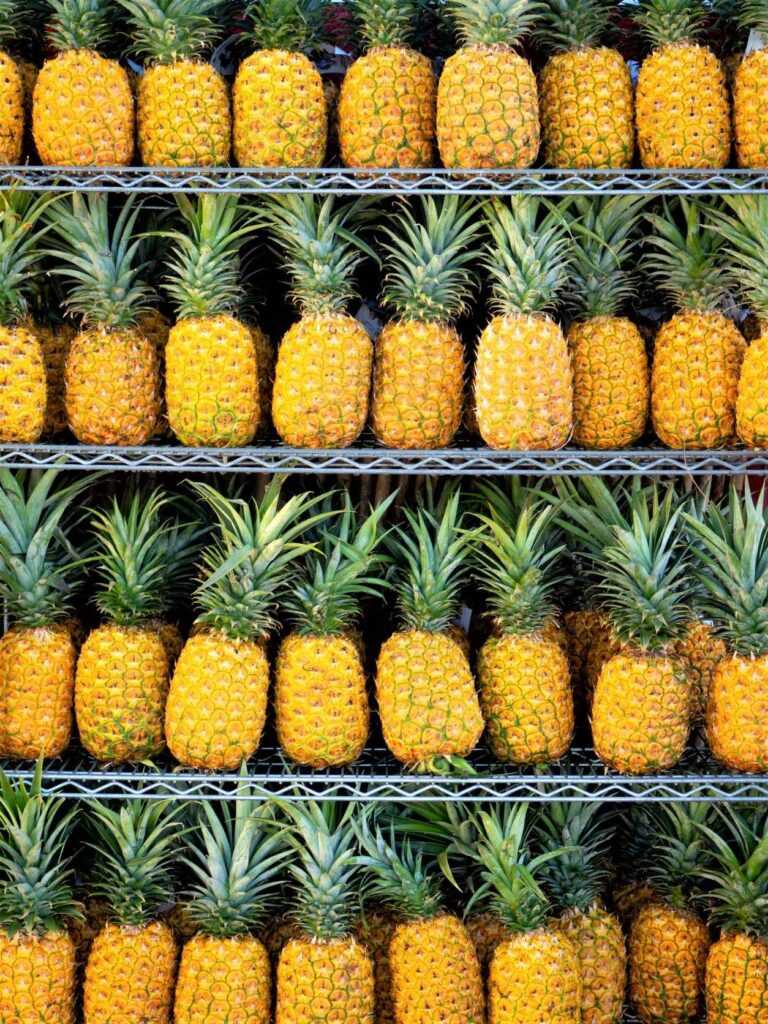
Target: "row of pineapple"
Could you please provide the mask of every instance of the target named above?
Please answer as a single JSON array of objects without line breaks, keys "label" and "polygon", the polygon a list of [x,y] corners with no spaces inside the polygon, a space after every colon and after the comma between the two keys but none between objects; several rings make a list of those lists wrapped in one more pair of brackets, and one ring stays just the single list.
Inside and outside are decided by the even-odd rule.
[{"label": "row of pineapple", "polygon": [[[619,1024],[626,995],[643,1024],[687,1024],[696,1020],[705,998],[708,1024],[761,1024],[768,995],[768,818],[764,809],[696,804],[663,805],[622,815],[598,803],[493,806],[426,804],[398,814],[379,805],[261,802],[245,780],[232,802],[191,806],[135,801],[112,806],[93,801],[82,811],[39,795],[39,775],[29,789],[3,781],[0,830],[0,1017],[10,1024],[73,1024],[80,959],[84,1024],[326,1024]],[[84,855],[86,905],[79,903],[72,862],[74,830]],[[611,860],[621,842],[621,875]]]},{"label": "row of pineapple", "polygon": [[[346,495],[281,494],[280,481],[273,481],[260,499],[227,494],[201,482],[190,485],[197,503],[208,507],[213,522],[202,526],[193,503],[159,492],[123,497],[94,512],[84,538],[67,525],[90,480],[60,485],[54,472],[0,476],[0,587],[13,623],[0,644],[0,750],[14,759],[59,755],[70,743],[74,708],[81,744],[100,761],[144,761],[168,749],[181,764],[209,770],[233,769],[256,752],[263,738],[272,681],[268,641],[287,622],[274,663],[277,738],[288,759],[315,769],[348,764],[359,758],[369,738],[370,712],[365,669],[378,639],[359,629],[362,604],[393,593],[397,622],[377,654],[374,689],[386,747],[408,768],[419,771],[463,771],[484,730],[494,756],[506,763],[542,765],[566,754],[575,734],[574,689],[584,688],[597,755],[616,772],[639,774],[671,768],[683,756],[693,723],[704,717],[710,748],[723,765],[745,772],[768,771],[768,512],[764,497],[732,490],[722,501],[679,494],[672,486],[630,484],[610,489],[598,480],[560,481],[554,490],[484,484],[463,498],[454,485],[404,512],[399,524],[384,526],[394,495],[358,519]],[[477,584],[490,625],[473,667],[469,642],[457,623],[469,581]],[[90,592],[101,621],[84,639],[73,615],[73,594],[90,566]],[[557,622],[568,589],[586,576],[593,608],[568,613],[565,632]],[[170,621],[175,606],[187,601],[193,578],[196,619],[187,642]],[[571,564],[565,562],[564,532],[572,538]]]},{"label": "row of pineapple", "polygon": [[[271,416],[280,439],[298,447],[333,448],[354,444],[369,418],[377,439],[392,447],[426,449],[450,445],[462,420],[467,358],[457,325],[482,281],[490,288],[490,320],[478,338],[470,407],[471,425],[493,449],[556,449],[573,440],[589,448],[622,448],[643,438],[650,418],[658,438],[675,449],[719,448],[738,440],[751,447],[768,447],[768,341],[761,325],[768,314],[768,197],[736,196],[702,205],[681,198],[645,214],[643,199],[578,197],[555,204],[525,195],[475,206],[456,197],[428,198],[389,217],[368,199],[349,203],[303,196],[274,197],[253,208],[228,195],[178,199],[179,224],[164,217],[151,230],[136,226],[141,207],[129,198],[113,220],[107,195],[32,198],[27,193],[9,193],[0,206],[4,267],[0,292],[0,442],[29,443],[68,427],[87,444],[143,445],[167,425],[183,444],[221,447],[249,444]],[[248,295],[240,245],[259,228],[267,228],[290,280],[300,319],[285,333],[277,351],[242,309]],[[383,260],[382,302],[394,315],[373,342],[362,322],[346,311],[359,296],[354,274],[364,259]],[[651,362],[642,333],[628,316],[643,281],[653,283],[676,311],[657,332]],[[749,347],[729,312],[737,298],[756,315],[758,335]],[[63,309],[78,322],[43,323],[57,314],[49,281],[64,281]],[[156,278],[177,315],[173,326],[158,312]],[[642,228],[651,232],[641,259],[637,245]],[[558,306],[571,323],[565,333],[554,316]]]},{"label": "row of pineapple", "polygon": [[[586,0],[449,0],[446,13],[463,46],[445,62],[438,82],[430,59],[411,48],[417,0],[352,0],[366,52],[351,65],[343,81],[338,108],[338,130],[342,160],[349,167],[431,167],[437,149],[446,168],[529,167],[538,157],[542,136],[545,162],[558,167],[631,167],[637,137],[642,165],[651,168],[720,168],[728,163],[731,150],[731,110],[724,66],[699,40],[711,16],[724,4],[699,0],[641,0],[640,4]],[[224,0],[47,0],[48,38],[57,52],[37,74],[30,69],[32,131],[39,158],[48,165],[125,165],[133,161],[135,125],[141,161],[148,166],[203,166],[228,164],[232,148],[240,166],[319,167],[326,157],[329,111],[321,75],[306,54],[320,45],[327,0],[256,0],[244,6],[245,36],[255,52],[241,61],[230,98],[227,82],[206,58],[222,31]],[[733,87],[733,125],[739,166],[764,168],[768,162],[765,101],[768,90],[768,54],[758,47],[736,66]],[[23,143],[25,75],[10,55],[2,53],[0,155],[5,163],[19,163]],[[619,52],[603,44],[619,10],[632,17],[653,51],[640,68],[636,97],[627,64]],[[98,51],[113,41],[116,13],[128,15],[132,54],[145,63],[134,96],[126,69]],[[10,3],[1,38],[7,47],[23,40],[40,12],[35,4]],[[733,15],[740,26],[768,33],[767,0],[739,0]],[[538,80],[519,46],[530,33],[552,54]]]}]

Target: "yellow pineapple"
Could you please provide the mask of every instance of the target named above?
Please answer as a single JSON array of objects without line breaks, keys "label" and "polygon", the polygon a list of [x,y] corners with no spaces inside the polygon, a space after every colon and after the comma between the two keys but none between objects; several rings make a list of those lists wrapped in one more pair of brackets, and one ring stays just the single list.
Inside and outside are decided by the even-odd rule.
[{"label": "yellow pineapple", "polygon": [[256,363],[258,368],[257,383],[259,395],[259,404],[260,416],[258,428],[258,434],[262,435],[267,434],[271,425],[271,414],[272,396],[276,358],[276,350],[271,340],[259,326],[249,324],[256,355]]},{"label": "yellow pineapple", "polygon": [[765,47],[768,39],[768,3],[764,0],[740,0],[737,10],[741,26],[758,34],[762,44],[739,59],[733,75],[732,85],[733,101],[733,126],[737,160],[739,167],[758,169],[768,167],[768,149],[765,144],[768,125],[765,98],[768,87],[768,51]]},{"label": "yellow pineapple", "polygon": [[684,635],[680,639],[675,646],[676,655],[686,662],[691,681],[692,721],[697,723],[704,720],[713,678],[718,665],[728,652],[725,641],[716,634],[711,623],[701,619],[694,619],[689,624]]},{"label": "yellow pineapple", "polygon": [[486,978],[495,952],[498,946],[509,939],[513,933],[498,914],[484,909],[466,918],[465,924],[476,951],[483,976]]},{"label": "yellow pineapple", "polygon": [[16,165],[21,162],[24,139],[25,122],[30,108],[25,66],[31,67],[27,61],[23,62],[9,50],[14,52],[18,43],[27,43],[37,27],[35,23],[37,12],[32,4],[28,5],[10,0],[5,0],[0,6],[0,164]]},{"label": "yellow pineapple", "polygon": [[43,354],[46,376],[46,405],[43,435],[49,437],[62,433],[67,427],[65,376],[66,361],[72,341],[77,332],[73,324],[66,322],[42,324],[37,327]]},{"label": "yellow pineapple", "polygon": [[53,16],[48,26],[48,36],[58,54],[46,61],[36,80],[33,97],[33,131],[35,146],[43,164],[58,166],[109,166],[130,164],[134,151],[134,101],[128,74],[117,61],[100,55],[98,51],[110,38],[113,30],[109,0],[48,0]]},{"label": "yellow pineapple", "polygon": [[416,11],[416,0],[353,0],[353,6],[360,23],[360,33],[367,52],[356,59],[347,71],[342,84],[338,108],[338,127],[341,157],[345,166],[358,168],[395,167],[431,167],[433,163],[435,126],[436,83],[430,59],[409,47]]},{"label": "yellow pineapple", "polygon": [[563,625],[567,643],[567,648],[572,677],[584,684],[586,677],[587,657],[601,624],[601,614],[595,609],[590,607],[573,609],[566,612],[563,617]]},{"label": "yellow pineapple", "polygon": [[375,1007],[375,1024],[396,1024],[392,990],[389,949],[398,921],[398,917],[389,910],[365,910],[355,926],[355,936],[371,957],[374,969]]}]

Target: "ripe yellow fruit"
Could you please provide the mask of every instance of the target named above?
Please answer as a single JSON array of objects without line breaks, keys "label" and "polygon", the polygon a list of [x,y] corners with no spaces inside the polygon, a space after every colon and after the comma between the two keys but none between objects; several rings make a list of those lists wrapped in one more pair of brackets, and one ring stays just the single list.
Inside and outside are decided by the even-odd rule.
[{"label": "ripe yellow fruit", "polygon": [[697,1017],[701,1007],[705,969],[710,941],[708,928],[701,919],[690,912],[653,902],[641,907],[631,926],[629,940],[630,984],[631,1000],[641,1019],[648,1024],[686,1024]]},{"label": "ripe yellow fruit", "polygon": [[552,1024],[580,1024],[581,1016],[582,983],[576,951],[570,940],[558,930],[541,928],[535,931],[517,933],[497,948],[490,969],[488,1019],[489,1024],[531,1024],[542,1021]]},{"label": "ripe yellow fruit", "polygon": [[257,388],[259,396],[259,421],[257,433],[262,434],[266,433],[271,425],[271,410],[276,354],[275,346],[262,329],[254,325],[249,325],[256,355],[257,379]]},{"label": "ripe yellow fruit", "polygon": [[512,937],[512,932],[499,916],[489,911],[482,911],[467,918],[465,924],[468,932],[474,944],[483,976],[486,977],[495,952],[498,946]]},{"label": "ripe yellow fruit", "polygon": [[174,1024],[231,1024],[239,1019],[250,1024],[269,1024],[271,1001],[271,972],[269,958],[264,945],[255,937],[248,935],[226,938],[198,935],[189,940],[182,950],[174,1001]]},{"label": "ripe yellow fruit", "polygon": [[397,921],[392,913],[366,910],[355,928],[355,936],[364,948],[366,948],[373,961],[376,1016],[376,1024],[396,1024],[392,988],[389,950],[391,941],[397,926]]},{"label": "ripe yellow fruit", "polygon": [[0,443],[33,443],[38,441],[43,431],[46,408],[47,384],[44,358],[40,335],[32,325],[20,325],[0,328]]},{"label": "ripe yellow fruit", "polygon": [[336,1020],[345,1024],[374,1024],[374,982],[372,961],[363,947],[353,938],[323,941],[306,939],[290,940],[282,951],[278,965],[275,1024],[317,1024],[322,1021]]},{"label": "ripe yellow fruit", "polygon": [[569,910],[557,922],[558,929],[570,939],[576,952],[582,980],[581,1011],[581,1024],[615,1024],[621,1017],[625,994],[627,969],[627,951],[621,924],[617,917],[598,904],[585,911]]},{"label": "ripe yellow fruit", "polygon": [[768,373],[768,331],[761,329],[760,336],[751,342],[745,353],[739,378],[736,402],[736,431],[740,440],[749,447],[760,448],[768,448],[768,395],[765,384]]},{"label": "ripe yellow fruit", "polygon": [[691,682],[692,721],[701,722],[705,715],[714,674],[718,664],[728,654],[725,642],[716,635],[708,623],[701,621],[692,621],[682,638],[674,646],[675,655],[685,662],[689,678]]},{"label": "ripe yellow fruit", "polygon": [[5,1024],[75,1024],[76,959],[74,941],[66,931],[53,931],[41,935],[17,934],[11,938],[3,928],[0,932],[0,1020]]},{"label": "ripe yellow fruit", "polygon": [[708,742],[715,757],[728,767],[740,772],[765,772],[768,768],[768,656],[751,657],[733,654],[722,659],[715,668],[711,683],[706,717]]},{"label": "ripe yellow fruit", "polygon": [[768,998],[768,944],[765,940],[740,933],[725,933],[711,946],[707,960],[705,988],[706,996],[706,1012],[708,1024],[759,1024]]},{"label": "ripe yellow fruit", "polygon": [[768,164],[768,113],[765,102],[766,89],[768,85],[768,49],[757,49],[746,55],[736,69],[733,81],[733,110],[734,132],[738,166],[746,168],[765,168]]},{"label": "ripe yellow fruit", "polygon": [[19,64],[7,53],[0,51],[0,164],[19,164],[21,159],[24,134],[25,106],[25,97],[24,82]]},{"label": "ripe yellow fruit", "polygon": [[72,340],[77,333],[75,328],[68,322],[52,326],[40,326],[36,328],[42,348],[46,374],[47,396],[43,434],[47,437],[56,435],[67,428],[65,389],[65,369],[67,357]]}]

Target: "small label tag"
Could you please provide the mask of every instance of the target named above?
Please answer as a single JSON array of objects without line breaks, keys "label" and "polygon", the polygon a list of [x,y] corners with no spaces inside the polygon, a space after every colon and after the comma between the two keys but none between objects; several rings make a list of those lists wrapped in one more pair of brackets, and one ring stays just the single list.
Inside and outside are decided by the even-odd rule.
[{"label": "small label tag", "polygon": [[752,29],[749,34],[745,52],[745,55],[748,55],[754,51],[764,49],[768,43],[765,36],[760,32],[758,30]]}]

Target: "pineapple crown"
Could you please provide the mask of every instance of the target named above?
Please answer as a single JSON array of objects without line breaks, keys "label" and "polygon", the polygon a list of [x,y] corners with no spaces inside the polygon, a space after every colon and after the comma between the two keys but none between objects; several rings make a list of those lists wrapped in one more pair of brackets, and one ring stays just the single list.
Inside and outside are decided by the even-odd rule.
[{"label": "pineapple crown", "polygon": [[741,497],[732,485],[728,499],[721,505],[711,503],[684,516],[693,538],[694,573],[700,589],[698,601],[701,613],[714,621],[717,631],[737,653],[747,657],[768,655],[768,516],[765,487],[755,500],[747,487]]},{"label": "pineapple crown", "polygon": [[485,500],[485,511],[477,516],[482,526],[476,556],[478,579],[487,596],[490,610],[505,633],[524,634],[538,632],[556,612],[555,593],[566,577],[557,571],[558,563],[565,549],[563,544],[556,543],[553,529],[556,507],[548,501],[536,498],[533,493],[517,489],[507,492],[493,485],[482,485],[480,491]]},{"label": "pineapple crown", "polygon": [[147,496],[135,493],[124,509],[116,498],[109,510],[94,512],[93,526],[99,553],[94,556],[99,580],[95,596],[95,603],[101,613],[118,625],[130,626],[165,614],[183,589],[183,584],[191,573],[193,562],[198,552],[201,529],[199,523],[182,523],[178,516],[174,519],[165,518],[164,514],[172,500],[158,489]]},{"label": "pineapple crown", "polygon": [[0,0],[0,47],[7,49],[24,40],[30,33],[34,33],[36,29],[36,19],[38,14],[35,5],[21,0]]},{"label": "pineapple crown", "polygon": [[703,29],[708,13],[702,0],[640,0],[640,8],[627,4],[628,11],[639,26],[643,34],[655,49],[665,45],[693,41],[698,37]]},{"label": "pineapple crown", "polygon": [[10,937],[17,934],[39,935],[62,930],[68,920],[83,919],[81,910],[74,898],[70,860],[64,851],[78,812],[72,805],[67,811],[64,799],[55,800],[41,796],[42,764],[41,759],[37,764],[29,789],[20,781],[12,785],[6,776],[0,772],[0,914],[0,925]]},{"label": "pineapple crown", "polygon": [[162,904],[168,900],[173,888],[171,871],[172,863],[178,856],[177,841],[180,835],[179,807],[171,808],[170,802],[137,800],[124,801],[118,809],[113,809],[98,801],[92,802],[89,807],[90,826],[93,837],[89,844],[96,853],[91,888],[94,895],[105,900],[115,921],[120,925],[141,926],[154,918]]},{"label": "pineapple crown", "polygon": [[294,562],[308,551],[310,546],[297,538],[312,525],[327,517],[327,513],[307,515],[320,499],[303,493],[280,503],[281,479],[274,478],[260,501],[230,500],[208,485],[196,482],[192,486],[213,512],[219,532],[218,540],[203,552],[202,561],[205,577],[196,592],[197,605],[203,610],[196,621],[223,632],[231,638],[255,640],[264,637],[276,624],[275,614],[279,600],[289,586],[289,575]]},{"label": "pineapple crown", "polygon": [[83,565],[83,559],[68,542],[62,523],[73,502],[94,480],[94,476],[85,477],[63,487],[55,487],[58,470],[14,474],[7,470],[0,470],[0,597],[6,601],[11,618],[21,625],[29,627],[46,626],[66,618],[70,612],[75,585],[74,574]]},{"label": "pineapple crown", "polygon": [[700,802],[675,804],[659,805],[649,810],[653,839],[649,855],[647,877],[655,892],[665,899],[671,906],[681,910],[690,907],[702,886],[702,869],[712,858],[702,827],[712,818],[712,805]]},{"label": "pineapple crown", "polygon": [[545,11],[545,5],[539,0],[448,0],[448,7],[456,25],[458,34],[464,45],[513,47],[518,45],[537,20]]},{"label": "pineapple crown", "polygon": [[382,47],[408,47],[413,37],[417,8],[417,0],[351,0],[351,5],[359,25],[359,33],[367,50]]},{"label": "pineapple crown", "polygon": [[[723,254],[734,271],[739,290],[746,298],[752,308],[761,319],[768,319],[768,269],[764,255],[768,239],[768,197],[761,195],[724,196],[721,201],[726,209],[708,208],[709,226],[724,239]],[[765,4],[766,16],[766,32],[768,32],[768,0]]]},{"label": "pineapple crown", "polygon": [[753,29],[763,34],[768,34],[768,0],[736,0],[738,12],[737,21],[741,28]]},{"label": "pineapple crown", "polygon": [[561,52],[595,47],[600,45],[602,39],[610,25],[611,18],[616,6],[613,0],[545,0],[545,7],[541,16],[541,25],[536,31],[535,36],[554,52]]},{"label": "pineapple crown", "polygon": [[366,254],[377,261],[375,254],[349,226],[362,224],[371,217],[371,201],[367,199],[337,205],[332,196],[321,200],[310,194],[271,197],[262,208],[262,224],[271,231],[273,238],[284,252],[283,265],[292,280],[292,298],[302,315],[341,313],[358,294],[353,279],[355,272]]},{"label": "pineapple crown", "polygon": [[715,866],[700,868],[700,877],[711,885],[707,898],[710,909],[710,921],[724,931],[734,931],[764,940],[768,939],[768,815],[764,807],[758,806],[737,810],[728,804],[716,809],[721,820],[717,829],[707,825],[699,825],[709,844]]},{"label": "pineapple crown", "polygon": [[[405,815],[396,817],[393,821],[398,832],[407,836],[412,836],[418,844],[419,851],[435,859],[452,885],[461,892],[475,883],[472,869],[475,865],[472,851],[477,841],[477,829],[473,803],[446,802],[436,803],[414,803],[408,807]],[[453,855],[457,855],[458,860],[452,860]]]},{"label": "pineapple crown", "polygon": [[36,222],[54,199],[50,196],[36,197],[31,193],[8,191],[0,195],[0,325],[9,326],[25,318],[29,311],[29,298],[40,274],[39,260],[41,253],[39,247],[40,240],[48,229],[48,225],[36,230]]},{"label": "pineapple crown", "polygon": [[393,308],[400,319],[434,323],[449,323],[464,313],[478,282],[469,267],[478,254],[473,247],[481,227],[475,206],[452,194],[438,202],[428,196],[422,197],[422,219],[418,221],[408,209],[395,218],[395,230],[385,227],[383,231],[389,240],[382,245],[388,255],[388,269],[382,294],[383,303]]},{"label": "pineapple crown", "polygon": [[237,195],[200,194],[194,201],[183,195],[175,196],[178,208],[185,225],[185,230],[156,231],[157,236],[171,239],[173,243],[167,262],[166,291],[174,304],[179,319],[207,317],[238,310],[243,298],[240,268],[239,251],[242,240],[258,228],[255,219],[241,204]]},{"label": "pineapple crown", "polygon": [[342,810],[336,802],[279,803],[290,824],[285,838],[296,854],[296,860],[287,866],[296,884],[294,916],[301,929],[311,938],[322,941],[346,937],[350,934],[362,903],[358,880],[359,866],[355,850],[355,835],[351,820],[355,805],[349,804]]},{"label": "pineapple crown", "polygon": [[318,48],[322,40],[324,15],[327,9],[328,0],[254,0],[246,6],[245,12],[251,26],[245,31],[247,36],[259,49],[309,53]]},{"label": "pineapple crown", "polygon": [[537,821],[536,832],[538,843],[543,851],[565,851],[543,865],[542,874],[559,908],[587,911],[603,894],[610,877],[610,849],[614,833],[612,821],[604,814],[602,805],[592,802],[555,802],[547,804],[544,812]]},{"label": "pineapple crown", "polygon": [[61,276],[68,284],[69,291],[65,304],[69,313],[80,316],[85,324],[102,326],[107,329],[124,328],[135,324],[138,317],[152,308],[150,288],[142,278],[143,265],[136,262],[142,242],[134,236],[134,228],[141,208],[130,195],[122,207],[114,226],[110,225],[108,197],[105,193],[83,195],[74,193],[53,203],[47,213],[52,231],[60,240],[60,248],[48,248],[45,253],[57,262],[50,273]]},{"label": "pineapple crown", "polygon": [[570,244],[566,236],[567,228],[559,208],[547,205],[538,197],[515,195],[506,203],[497,199],[485,204],[485,219],[492,238],[482,262],[490,277],[493,309],[504,315],[545,313],[554,307],[558,294],[566,283],[571,261]]},{"label": "pineapple crown", "polygon": [[131,24],[134,52],[138,55],[147,58],[150,64],[167,64],[202,56],[221,34],[217,18],[226,0],[117,0],[127,12]]},{"label": "pineapple crown", "polygon": [[[384,538],[379,529],[384,516],[396,496],[395,491],[357,526],[355,520],[355,512],[348,494],[344,495],[343,506],[331,530],[322,530],[318,545],[308,551],[300,577],[283,601],[283,606],[299,634],[329,636],[344,633],[353,625],[359,613],[362,597],[378,597],[386,583],[375,575],[390,560],[378,548]],[[329,498],[323,504],[324,510],[334,514]]]},{"label": "pineapple crown", "polygon": [[113,30],[111,3],[107,0],[48,0],[52,15],[48,28],[48,35],[51,43],[56,51],[78,50],[87,49],[97,51],[110,40]]}]

